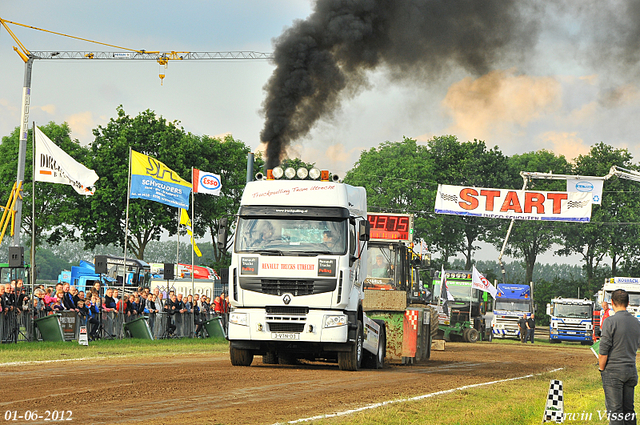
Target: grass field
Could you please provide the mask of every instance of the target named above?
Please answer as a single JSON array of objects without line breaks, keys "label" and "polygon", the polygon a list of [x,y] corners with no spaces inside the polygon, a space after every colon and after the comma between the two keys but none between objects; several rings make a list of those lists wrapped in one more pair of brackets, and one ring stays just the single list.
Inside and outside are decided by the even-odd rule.
[{"label": "grass field", "polygon": [[[484,425],[541,424],[550,379],[556,379],[564,382],[564,412],[569,415],[565,420],[565,424],[605,424],[607,419],[600,417],[604,410],[604,397],[597,368],[593,366],[575,370],[563,370],[522,379],[460,390],[415,401],[392,403],[385,406],[333,418],[315,419],[305,423],[339,425],[386,425],[451,424]],[[5,344],[0,346],[0,363],[103,357],[177,356],[196,353],[227,352],[229,343],[225,340],[201,339],[182,339],[149,341],[125,339],[121,340],[104,340],[93,342],[87,347],[74,342]],[[499,344],[520,344],[516,341],[500,341]],[[549,344],[544,339],[535,343]]]},{"label": "grass field", "polygon": [[194,353],[227,352],[229,343],[223,339],[195,339],[185,338],[181,339],[146,340],[138,339],[108,340],[91,341],[88,346],[80,345],[76,342],[47,342],[7,344],[0,345],[0,364],[6,363],[36,361],[66,360],[84,358],[109,357],[179,355]]},{"label": "grass field", "polygon": [[562,371],[537,376],[530,378],[463,390],[422,400],[394,404],[341,417],[313,420],[312,424],[351,425],[406,425],[439,424],[489,425],[540,424],[543,416],[550,379],[557,379],[563,381],[565,402],[565,414],[569,414],[564,423],[589,424],[604,424],[609,422],[599,418],[598,411],[604,415],[604,397],[598,372],[594,368],[570,372]]}]

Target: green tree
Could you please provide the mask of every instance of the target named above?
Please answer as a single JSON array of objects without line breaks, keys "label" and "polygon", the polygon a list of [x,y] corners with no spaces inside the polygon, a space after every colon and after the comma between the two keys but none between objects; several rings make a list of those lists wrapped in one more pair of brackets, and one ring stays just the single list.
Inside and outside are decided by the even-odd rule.
[{"label": "green tree", "polygon": [[348,171],[343,182],[353,185],[365,187],[367,194],[368,210],[374,212],[414,213],[414,240],[426,240],[429,233],[429,221],[432,216],[436,185],[431,176],[433,169],[433,163],[429,157],[426,146],[418,144],[416,140],[405,137],[402,142],[383,142],[378,146],[362,152],[360,157],[354,168]]},{"label": "green tree", "polygon": [[[435,138],[428,142],[430,161],[435,164],[431,177],[435,183],[453,185],[459,185],[479,187],[507,187],[512,179],[509,173],[507,159],[497,147],[488,149],[484,141],[477,141],[460,143],[455,136],[444,136]],[[473,253],[478,249],[476,243],[487,239],[490,229],[496,225],[495,220],[477,217],[468,217],[444,215],[435,215],[431,220],[428,238],[436,249],[440,250],[446,264],[448,257],[460,252],[465,258],[465,270],[471,270]],[[431,206],[432,210],[435,202],[435,193],[433,193]]]},{"label": "green tree", "polygon": [[[60,184],[37,182],[35,197],[35,219],[36,229],[35,233],[36,247],[43,241],[55,244],[65,239],[73,239],[79,223],[76,219],[77,211],[76,203],[83,198],[71,186]],[[4,206],[16,179],[18,160],[19,128],[16,128],[9,136],[3,137],[0,147],[0,156],[4,159],[0,164],[0,197]],[[80,145],[79,141],[70,137],[71,131],[67,123],[57,124],[51,122],[45,126],[38,126],[55,144],[77,161],[86,165],[88,161],[89,149]],[[29,128],[25,168],[25,177],[22,194],[23,198],[21,232],[30,241],[32,228],[33,150],[33,130]]]},{"label": "green tree", "polygon": [[[128,190],[129,154],[130,149],[153,157],[162,162],[184,179],[188,179],[193,163],[188,160],[197,157],[198,138],[185,132],[176,122],[168,122],[162,117],[158,117],[153,111],[147,110],[132,119],[120,105],[117,109],[117,117],[112,119],[105,127],[100,126],[93,131],[95,139],[91,146],[92,155],[90,165],[102,178],[97,182],[95,195],[80,204],[82,234],[86,247],[91,249],[100,244],[104,245],[115,244],[124,247],[125,220]],[[159,239],[164,230],[174,235],[177,230],[177,209],[157,202],[140,199],[131,199],[129,207],[129,225],[128,246],[133,254],[139,259],[144,259],[144,252],[148,242]]]},{"label": "green tree", "polygon": [[[230,257],[226,254],[234,235],[235,225],[233,218],[238,212],[243,191],[246,184],[246,169],[247,157],[251,149],[241,141],[234,139],[230,134],[223,139],[203,136],[193,151],[194,156],[188,159],[203,171],[211,172],[221,175],[221,196],[215,196],[204,194],[195,194],[195,224],[196,234],[201,236],[208,232],[211,236],[213,251],[213,261],[210,265],[220,268],[230,264]],[[218,230],[220,225],[220,219],[227,217],[230,231],[224,244],[225,248],[221,250],[217,247]],[[264,162],[260,155],[256,155],[254,162],[254,170],[262,169]]]},{"label": "green tree", "polygon": [[[587,282],[587,290],[593,291],[600,286],[598,270],[606,254],[612,258],[611,273],[615,274],[619,258],[632,258],[629,254],[630,249],[637,251],[638,243],[637,228],[622,224],[629,221],[638,222],[636,183],[616,178],[612,178],[604,182],[602,205],[593,205],[590,223],[563,226],[562,234],[564,247],[557,252],[562,255],[580,254],[583,258]],[[628,168],[633,167],[631,154],[625,149],[617,149],[602,142],[592,146],[589,154],[577,156],[573,173],[583,176],[606,176],[613,165]]]},{"label": "green tree", "polygon": [[[524,284],[533,281],[534,270],[538,256],[546,252],[561,240],[555,224],[541,221],[530,221],[516,220],[513,226],[506,245],[504,244],[510,221],[502,220],[500,224],[492,229],[490,239],[498,251],[505,245],[505,254],[522,260],[526,271]],[[563,156],[557,156],[552,152],[544,150],[511,156],[508,160],[512,182],[509,187],[521,189],[523,182],[519,172],[525,171],[530,172],[548,172],[552,169],[555,174],[571,174],[571,166]],[[536,179],[529,182],[527,189],[546,191],[566,191],[566,182],[558,180],[544,180]]]}]

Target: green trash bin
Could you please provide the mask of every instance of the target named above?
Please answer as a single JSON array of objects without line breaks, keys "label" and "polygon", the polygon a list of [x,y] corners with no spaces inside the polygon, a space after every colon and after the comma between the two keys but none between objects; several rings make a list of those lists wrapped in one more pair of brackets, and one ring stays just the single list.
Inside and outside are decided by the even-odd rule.
[{"label": "green trash bin", "polygon": [[205,321],[204,325],[209,337],[216,338],[225,338],[225,337],[221,322],[221,318],[222,317],[218,316],[206,321]]},{"label": "green trash bin", "polygon": [[35,323],[39,330],[42,337],[43,341],[52,341],[56,342],[65,340],[58,314],[53,314],[42,317],[35,319]]},{"label": "green trash bin", "polygon": [[153,340],[153,336],[148,325],[145,317],[142,316],[129,322],[124,323],[124,330],[129,332],[132,338],[143,339],[148,339]]}]

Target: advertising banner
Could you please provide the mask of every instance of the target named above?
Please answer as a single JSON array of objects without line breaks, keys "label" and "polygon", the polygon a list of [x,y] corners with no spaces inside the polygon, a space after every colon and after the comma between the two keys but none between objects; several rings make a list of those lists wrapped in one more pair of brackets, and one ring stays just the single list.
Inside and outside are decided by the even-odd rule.
[{"label": "advertising banner", "polygon": [[593,204],[601,204],[603,188],[604,178],[597,179],[579,178],[568,178],[567,181],[567,192],[586,192],[591,194],[593,198]]},{"label": "advertising banner", "polygon": [[76,161],[47,137],[38,127],[35,127],[35,136],[36,158],[34,175],[35,181],[64,184],[72,186],[77,193],[84,195],[93,195],[94,191],[93,187],[98,178],[94,170],[89,169]]},{"label": "advertising banner", "polygon": [[434,208],[435,213],[478,217],[529,220],[584,222],[590,222],[592,200],[592,192],[552,192],[470,187],[466,186],[439,185]]},{"label": "advertising banner", "polygon": [[190,183],[181,178],[178,174],[156,159],[132,150],[131,167],[131,181],[130,198],[136,198],[147,199],[180,208],[189,208],[189,197],[192,187]]}]

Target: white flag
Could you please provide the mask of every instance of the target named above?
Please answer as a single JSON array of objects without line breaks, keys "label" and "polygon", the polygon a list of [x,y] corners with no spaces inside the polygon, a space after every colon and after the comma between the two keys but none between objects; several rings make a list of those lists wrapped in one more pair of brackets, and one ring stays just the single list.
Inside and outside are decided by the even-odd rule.
[{"label": "white flag", "polygon": [[212,173],[204,172],[195,168],[193,171],[193,193],[199,193],[210,194],[218,196],[220,195],[221,187],[221,183],[220,176],[216,174]]},{"label": "white flag", "polygon": [[34,170],[34,181],[64,184],[70,185],[75,189],[77,193],[84,195],[94,195],[94,190],[93,186],[99,177],[94,171],[89,169],[76,161],[48,138],[38,127],[35,127],[35,134],[36,158]]},{"label": "white flag", "polygon": [[495,300],[497,293],[497,289],[476,269],[475,265],[473,265],[472,280],[472,287],[490,293]]}]

